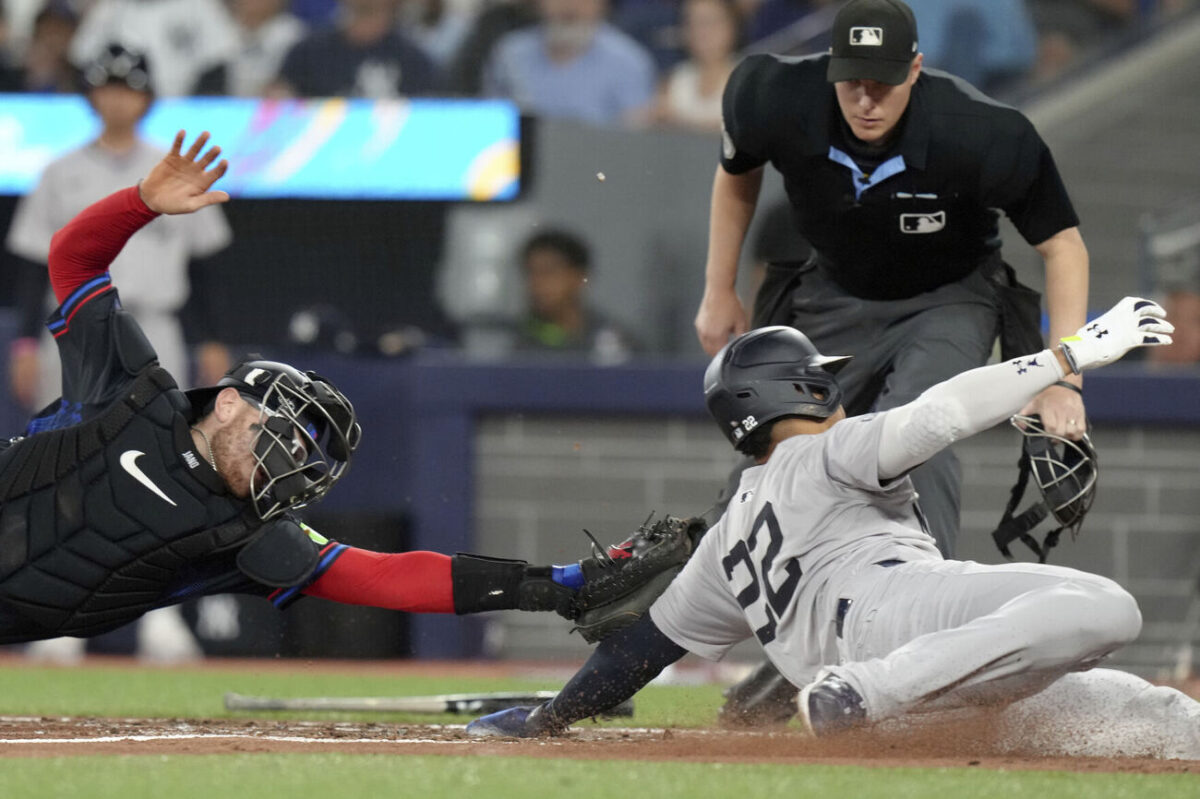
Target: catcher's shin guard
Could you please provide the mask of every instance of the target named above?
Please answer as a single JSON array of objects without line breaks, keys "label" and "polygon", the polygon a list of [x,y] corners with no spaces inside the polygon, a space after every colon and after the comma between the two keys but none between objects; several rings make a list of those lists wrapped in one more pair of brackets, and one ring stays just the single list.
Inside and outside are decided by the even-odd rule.
[{"label": "catcher's shin guard", "polygon": [[451,572],[455,613],[459,615],[496,610],[515,609],[530,611],[554,611],[567,618],[573,618],[575,591],[555,583],[549,566],[531,566],[525,561],[489,557],[466,553],[458,553],[451,558]]}]

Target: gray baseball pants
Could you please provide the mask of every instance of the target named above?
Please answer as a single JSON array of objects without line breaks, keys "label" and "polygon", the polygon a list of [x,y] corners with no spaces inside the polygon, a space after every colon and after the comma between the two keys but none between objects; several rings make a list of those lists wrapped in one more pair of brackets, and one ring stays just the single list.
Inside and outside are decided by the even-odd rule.
[{"label": "gray baseball pants", "polygon": [[835,592],[843,610],[838,641],[839,666],[831,669],[848,680],[862,695],[872,720],[911,712],[974,704],[998,704],[1035,693],[1065,673],[1094,665],[1108,653],[1133,640],[1140,631],[1141,617],[1135,599],[1110,579],[1064,567],[1019,563],[986,566],[975,562],[930,560],[870,566],[844,581]]},{"label": "gray baseball pants", "polygon": [[1135,599],[1110,579],[1064,567],[1029,564],[986,565],[959,561],[916,561],[892,566],[870,565],[835,589],[841,613],[838,640],[840,665],[827,668],[859,690],[871,721],[974,707],[1004,707],[996,719],[999,740],[1017,749],[1033,747],[1047,754],[1200,758],[1200,703],[1173,689],[1153,686],[1137,676],[1092,666],[1139,635],[1141,619]]}]

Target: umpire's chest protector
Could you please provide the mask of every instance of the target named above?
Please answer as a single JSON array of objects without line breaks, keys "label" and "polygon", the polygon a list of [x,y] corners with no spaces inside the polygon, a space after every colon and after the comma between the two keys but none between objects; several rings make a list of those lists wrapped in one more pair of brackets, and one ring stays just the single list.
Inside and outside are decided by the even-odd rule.
[{"label": "umpire's chest protector", "polygon": [[188,430],[187,400],[165,371],[155,366],[144,371],[117,402],[92,421],[27,437],[0,453],[0,603],[51,634],[92,635],[121,625],[158,606],[181,568],[192,560],[243,544],[259,524],[246,515],[244,504],[224,492],[216,472],[196,457]]}]

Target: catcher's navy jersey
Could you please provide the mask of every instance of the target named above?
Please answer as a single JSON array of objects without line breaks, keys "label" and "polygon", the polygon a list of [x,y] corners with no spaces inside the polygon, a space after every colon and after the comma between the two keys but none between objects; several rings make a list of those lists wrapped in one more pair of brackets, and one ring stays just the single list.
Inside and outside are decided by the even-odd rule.
[{"label": "catcher's navy jersey", "polygon": [[0,451],[0,643],[64,635],[91,636],[131,621],[148,610],[202,594],[236,591],[272,595],[280,603],[296,598],[299,592],[256,583],[238,568],[237,556],[246,546],[281,547],[280,557],[297,554],[317,564],[304,581],[305,585],[326,569],[343,549],[282,519],[262,524],[242,500],[229,493],[221,477],[196,451],[189,429],[195,410],[168,374],[157,366],[153,351],[134,320],[122,308],[106,273],[78,287],[52,316],[48,325],[59,343],[64,369],[64,398],[31,423],[27,436]]},{"label": "catcher's navy jersey", "polygon": [[783,674],[798,685],[807,681],[813,666],[837,660],[834,633],[836,598],[830,588],[865,566],[882,561],[942,559],[914,511],[915,493],[907,476],[881,486],[878,475],[878,456],[884,413],[845,419],[823,434],[794,436],[777,444],[768,463],[747,469],[722,518],[706,533],[693,557],[650,610],[658,629],[682,647],[709,659],[719,659],[734,645],[754,634]]}]

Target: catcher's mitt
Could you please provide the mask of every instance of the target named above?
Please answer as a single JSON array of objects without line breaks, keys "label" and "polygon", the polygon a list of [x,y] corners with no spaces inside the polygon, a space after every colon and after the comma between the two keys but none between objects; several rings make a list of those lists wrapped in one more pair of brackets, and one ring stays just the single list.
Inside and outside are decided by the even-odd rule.
[{"label": "catcher's mitt", "polygon": [[577,612],[575,628],[589,644],[597,642],[630,625],[643,615],[686,563],[700,537],[708,527],[701,518],[684,519],[667,516],[655,522],[648,520],[624,543],[604,551],[594,542],[594,556],[582,562],[586,581],[574,600]]}]

